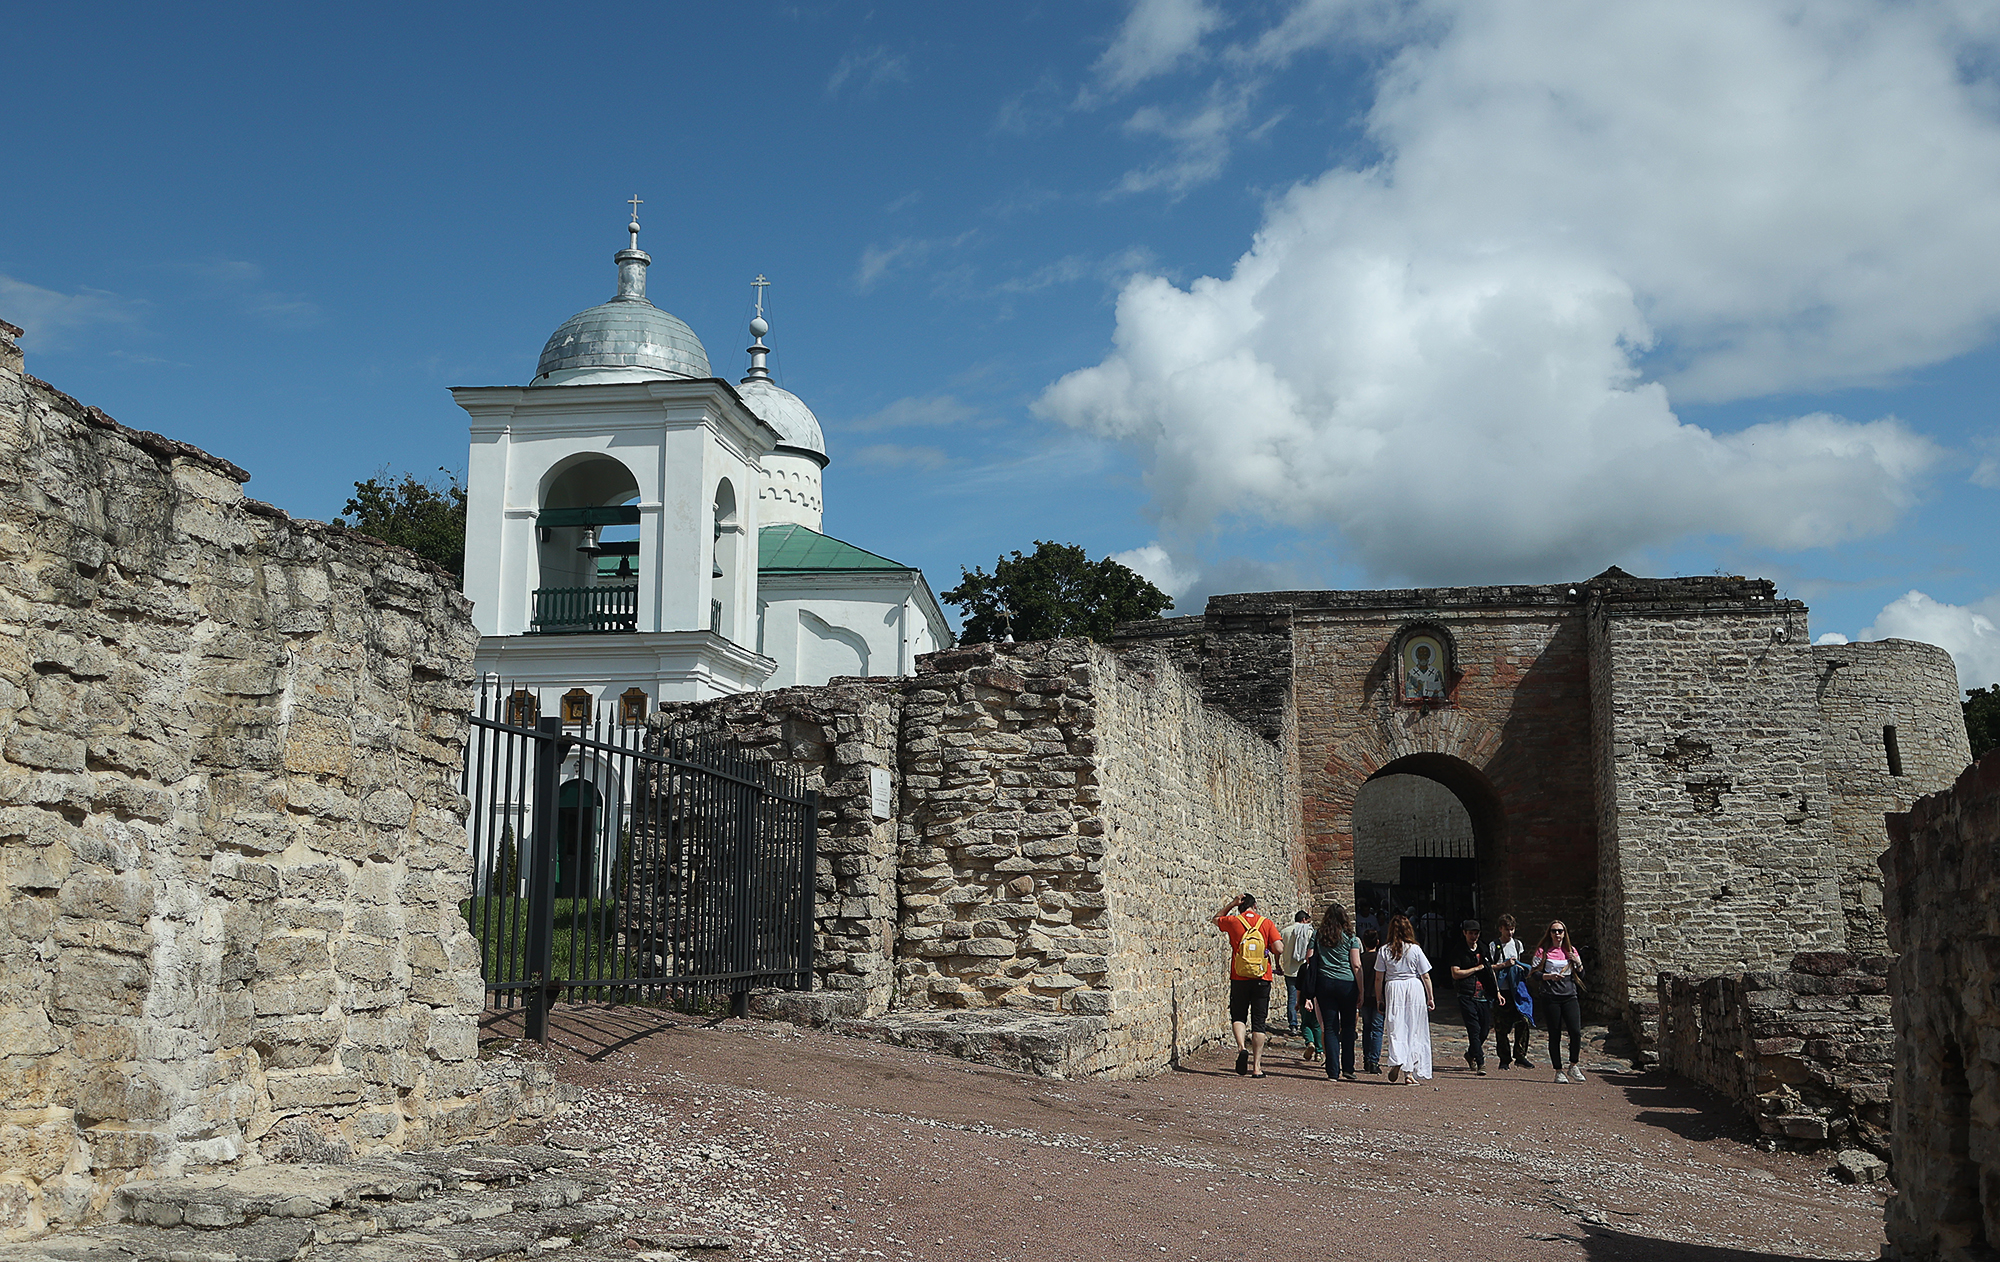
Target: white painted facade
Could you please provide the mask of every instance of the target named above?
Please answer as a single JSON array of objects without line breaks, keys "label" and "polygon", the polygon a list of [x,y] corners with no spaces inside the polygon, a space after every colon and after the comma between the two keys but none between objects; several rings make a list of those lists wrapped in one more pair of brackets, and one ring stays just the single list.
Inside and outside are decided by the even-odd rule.
[{"label": "white painted facade", "polygon": [[824,437],[809,407],[769,378],[762,315],[752,323],[751,370],[738,387],[710,376],[706,352],[688,327],[644,298],[648,257],[638,250],[636,221],[631,247],[618,253],[618,296],[571,318],[548,340],[532,385],[454,388],[453,397],[470,417],[465,590],[481,638],[475,666],[490,683],[532,691],[551,718],[559,697],[587,694],[591,717],[617,722],[623,697],[655,710],[661,701],[700,700],[763,688],[822,683],[837,674],[912,674],[916,655],[949,645],[949,630],[921,572],[884,560],[878,569],[759,575],[760,526],[790,524],[818,533],[823,516]]},{"label": "white painted facade", "polygon": [[951,635],[937,604],[918,570],[846,573],[837,571],[814,575],[766,574],[761,579],[762,609],[760,651],[777,663],[767,687],[822,684],[837,676],[906,676],[914,673],[916,656],[949,646]]}]

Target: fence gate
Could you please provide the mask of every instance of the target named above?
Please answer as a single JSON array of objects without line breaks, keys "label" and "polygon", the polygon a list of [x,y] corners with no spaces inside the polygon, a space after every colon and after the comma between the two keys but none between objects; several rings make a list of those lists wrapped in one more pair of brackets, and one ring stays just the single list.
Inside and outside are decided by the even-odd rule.
[{"label": "fence gate", "polygon": [[799,776],[744,757],[719,742],[672,738],[637,720],[607,723],[565,697],[562,717],[541,718],[539,699],[526,690],[483,689],[469,731],[462,790],[468,799],[473,883],[462,911],[481,946],[483,978],[495,1006],[525,1005],[528,1037],[545,1040],[547,1009],[561,993],[611,1002],[673,1002],[704,995],[729,995],[735,1014],[744,1016],[752,988],[811,989],[818,799]]}]

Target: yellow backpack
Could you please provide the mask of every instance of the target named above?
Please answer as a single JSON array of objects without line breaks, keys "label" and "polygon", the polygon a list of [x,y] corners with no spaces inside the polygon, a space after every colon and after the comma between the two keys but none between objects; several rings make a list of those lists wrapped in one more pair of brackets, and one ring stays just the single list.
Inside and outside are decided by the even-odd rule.
[{"label": "yellow backpack", "polygon": [[1265,979],[1268,965],[1267,944],[1260,927],[1264,918],[1258,913],[1248,917],[1238,914],[1233,917],[1244,929],[1237,939],[1232,958],[1231,978],[1245,980],[1260,980]]}]

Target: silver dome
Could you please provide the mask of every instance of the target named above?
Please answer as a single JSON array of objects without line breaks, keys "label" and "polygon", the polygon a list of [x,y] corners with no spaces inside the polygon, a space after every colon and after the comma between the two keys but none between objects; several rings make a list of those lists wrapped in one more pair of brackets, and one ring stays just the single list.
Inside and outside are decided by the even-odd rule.
[{"label": "silver dome", "polygon": [[538,380],[553,373],[582,368],[624,368],[655,371],[677,377],[706,378],[712,375],[703,344],[683,321],[642,298],[617,298],[573,316],[551,335],[541,353],[536,374]]},{"label": "silver dome", "polygon": [[821,456],[826,454],[822,430],[813,412],[796,396],[766,378],[751,377],[744,380],[738,388],[740,395],[756,414],[777,432],[783,445],[808,451]]}]

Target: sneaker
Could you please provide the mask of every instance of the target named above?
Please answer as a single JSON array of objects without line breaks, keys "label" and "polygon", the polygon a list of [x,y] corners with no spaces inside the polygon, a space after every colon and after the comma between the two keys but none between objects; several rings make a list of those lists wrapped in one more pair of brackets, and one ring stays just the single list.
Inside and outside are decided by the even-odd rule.
[{"label": "sneaker", "polygon": [[1527,1059],[1520,1059],[1515,1062],[1518,1067],[1525,1069],[1532,1069],[1536,1067],[1535,1063]]},{"label": "sneaker", "polygon": [[1503,1071],[1504,1071],[1510,1068],[1510,1062],[1506,1060],[1500,1060],[1498,1063],[1498,1068]]},{"label": "sneaker", "polygon": [[1239,1075],[1247,1075],[1249,1071],[1249,1051],[1240,1049],[1235,1065],[1235,1072]]},{"label": "sneaker", "polygon": [[1469,1050],[1462,1056],[1469,1068],[1476,1070],[1480,1069],[1480,1061],[1476,1059],[1472,1051]]},{"label": "sneaker", "polygon": [[1557,1083],[1567,1084],[1570,1080],[1562,1069],[1558,1068],[1555,1072],[1553,1080]]},{"label": "sneaker", "polygon": [[1340,1074],[1341,1080],[1352,1083],[1358,1081],[1357,1077],[1353,1071],[1348,1071]]},{"label": "sneaker", "polygon": [[1582,1083],[1586,1080],[1584,1072],[1579,1065],[1572,1065],[1570,1070],[1571,1080],[1576,1083]]}]

